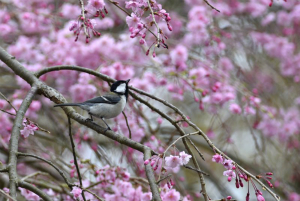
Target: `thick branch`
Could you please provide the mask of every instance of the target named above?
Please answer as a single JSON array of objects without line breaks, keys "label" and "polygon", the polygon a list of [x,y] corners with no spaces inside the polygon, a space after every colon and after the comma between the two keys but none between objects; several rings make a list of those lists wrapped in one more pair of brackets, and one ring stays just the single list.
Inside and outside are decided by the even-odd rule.
[{"label": "thick branch", "polygon": [[[9,169],[10,187],[10,195],[14,198],[16,198],[16,188],[18,177],[16,168],[17,166],[17,156],[16,154],[18,150],[18,143],[20,135],[20,129],[21,129],[24,116],[28,108],[32,101],[33,97],[37,91],[38,87],[34,84],[23,101],[16,115],[11,135],[9,149],[10,150],[9,155],[9,160],[8,165]],[[0,50],[0,55],[1,53],[1,48]]]},{"label": "thick branch", "polygon": [[1,60],[9,67],[19,76],[23,78],[25,80],[31,85],[38,80],[35,76],[25,68],[24,67],[21,63],[16,60],[15,57],[9,54],[1,47],[0,48],[0,60]]}]

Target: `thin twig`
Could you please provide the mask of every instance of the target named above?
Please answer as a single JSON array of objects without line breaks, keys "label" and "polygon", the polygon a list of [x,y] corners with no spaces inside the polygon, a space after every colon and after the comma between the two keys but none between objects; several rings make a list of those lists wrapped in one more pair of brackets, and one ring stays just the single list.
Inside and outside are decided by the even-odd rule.
[{"label": "thin twig", "polygon": [[102,201],[106,201],[102,198],[101,198],[93,192],[87,189],[82,189],[83,193],[85,191],[91,194],[99,200]]},{"label": "thin twig", "polygon": [[173,143],[168,146],[170,147],[166,147],[168,148],[164,151],[164,154],[163,159],[165,155],[166,152],[167,154],[167,151],[181,139],[189,136],[199,134],[199,132],[193,132],[195,133],[190,133],[180,137],[176,139]]},{"label": "thin twig", "polygon": [[127,117],[124,111],[122,111],[122,113],[126,121],[126,123],[129,133],[129,139],[132,139],[132,135],[130,127],[128,121]]},{"label": "thin twig", "polygon": [[0,190],[0,194],[4,195],[9,201],[18,201],[12,197],[4,191],[1,189]]},{"label": "thin twig", "polygon": [[210,6],[210,7],[218,12],[220,12],[220,10],[219,10],[213,6],[206,0],[204,0],[205,3]]},{"label": "thin twig", "polygon": [[38,171],[36,172],[35,172],[31,174],[27,175],[27,176],[22,178],[21,181],[24,181],[31,177],[34,177],[38,175],[47,175],[48,177],[49,174],[45,172]]},{"label": "thin twig", "polygon": [[[87,38],[89,38],[89,34],[88,34],[85,22],[86,22],[85,11],[83,0],[79,0],[81,8],[81,14],[83,19],[83,23],[81,24],[83,24],[84,32]],[[81,18],[80,20],[82,20]]]},{"label": "thin twig", "polygon": [[10,115],[15,116],[17,115],[6,111],[2,109],[0,109],[0,111],[1,111]]},{"label": "thin twig", "polygon": [[172,176],[171,174],[168,175],[162,178],[156,182],[158,184],[162,181]]},{"label": "thin twig", "polygon": [[198,153],[201,158],[205,161],[204,155],[202,154],[198,148],[190,138],[189,137],[187,138],[188,140],[192,145]]},{"label": "thin twig", "polygon": [[[119,3],[115,1],[111,0],[107,0],[114,5],[125,13],[129,16],[131,16],[131,13],[130,13],[126,10],[120,6],[119,7]],[[158,37],[149,29],[151,28],[148,28],[145,24],[145,28],[156,38]]]},{"label": "thin twig", "polygon": [[201,170],[199,170],[190,166],[186,165],[183,165],[185,168],[190,169],[205,175],[208,176],[209,176],[209,174],[204,172]]},{"label": "thin twig", "polygon": [[152,8],[150,2],[150,0],[147,0],[148,6],[150,10],[153,20],[154,23],[157,29],[157,44],[161,43],[160,42],[160,29],[155,19],[155,16]]},{"label": "thin twig", "polygon": [[[82,188],[82,179],[80,171],[77,160],[75,146],[73,138],[71,131],[71,121],[69,116],[67,116],[68,120],[69,128],[69,135],[71,143],[73,158],[74,158],[74,162],[77,172],[80,185],[80,188]],[[86,201],[85,194],[84,196],[84,191],[82,191],[82,196],[84,201]]]},{"label": "thin twig", "polygon": [[0,94],[5,100],[5,102],[6,100],[9,104],[15,111],[17,114],[17,110],[16,109],[9,100],[5,97],[3,93],[0,92]]},{"label": "thin twig", "polygon": [[141,177],[137,177],[131,176],[130,179],[131,180],[141,181],[142,182],[149,185],[148,179],[147,181],[146,179]]},{"label": "thin twig", "polygon": [[66,183],[69,187],[71,189],[73,188],[71,187],[75,185],[68,181],[68,180],[64,173],[65,172],[63,172],[50,161],[40,157],[36,155],[27,153],[18,152],[16,153],[18,157],[19,156],[32,157],[43,161],[47,163],[51,166],[57,171],[58,171],[61,176],[62,176]]}]

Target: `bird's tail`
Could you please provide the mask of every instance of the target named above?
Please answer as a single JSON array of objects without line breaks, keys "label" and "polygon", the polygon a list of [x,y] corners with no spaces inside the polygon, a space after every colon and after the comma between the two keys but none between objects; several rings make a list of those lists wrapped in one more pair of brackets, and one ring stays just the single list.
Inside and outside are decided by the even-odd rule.
[{"label": "bird's tail", "polygon": [[54,107],[58,107],[67,106],[79,106],[82,104],[78,103],[63,103],[65,104],[60,104],[54,105]]}]

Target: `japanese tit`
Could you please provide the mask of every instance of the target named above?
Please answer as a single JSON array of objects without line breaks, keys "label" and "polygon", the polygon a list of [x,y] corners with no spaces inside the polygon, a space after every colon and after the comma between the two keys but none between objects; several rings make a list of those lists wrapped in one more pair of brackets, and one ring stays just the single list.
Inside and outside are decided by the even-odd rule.
[{"label": "japanese tit", "polygon": [[90,119],[86,119],[92,121],[93,121],[93,116],[96,117],[101,118],[102,120],[106,125],[108,130],[112,130],[111,129],[105,121],[104,119],[108,119],[113,118],[117,116],[122,112],[125,107],[128,97],[128,84],[130,80],[130,79],[126,80],[120,80],[113,83],[110,89],[110,92],[102,96],[97,97],[86,101],[81,103],[72,103],[58,104],[53,107],[72,106],[77,106],[84,110],[86,110],[90,116]]}]

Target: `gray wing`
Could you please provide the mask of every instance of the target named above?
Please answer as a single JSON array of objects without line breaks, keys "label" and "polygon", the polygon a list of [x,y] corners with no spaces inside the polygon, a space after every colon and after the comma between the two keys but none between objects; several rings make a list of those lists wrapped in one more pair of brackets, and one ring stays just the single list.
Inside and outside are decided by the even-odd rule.
[{"label": "gray wing", "polygon": [[100,96],[86,101],[81,104],[86,104],[86,105],[99,103],[114,104],[118,103],[121,99],[121,97],[117,95],[105,94],[107,95]]}]

